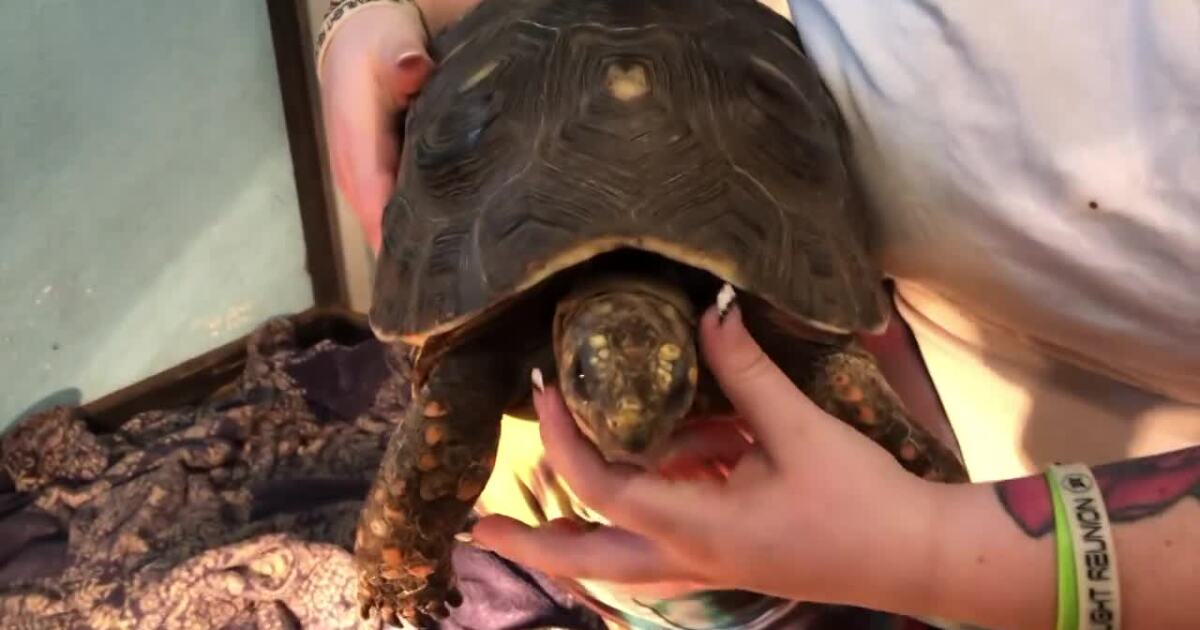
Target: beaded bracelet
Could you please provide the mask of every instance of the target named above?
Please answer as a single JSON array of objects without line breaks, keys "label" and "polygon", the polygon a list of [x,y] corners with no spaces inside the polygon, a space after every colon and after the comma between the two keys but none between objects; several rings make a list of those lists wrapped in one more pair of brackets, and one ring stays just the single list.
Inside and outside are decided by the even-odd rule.
[{"label": "beaded bracelet", "polygon": [[1089,467],[1081,464],[1061,465],[1057,464],[1046,470],[1046,477],[1054,510],[1058,584],[1057,630],[1119,630],[1121,624],[1119,583],[1116,557],[1108,515],[1099,486]]},{"label": "beaded bracelet", "polygon": [[328,45],[337,29],[348,16],[372,5],[381,4],[404,5],[408,4],[416,8],[427,43],[431,39],[430,30],[425,16],[419,4],[414,0],[331,0],[330,7],[325,16],[316,40],[316,67],[319,76],[322,64]]}]

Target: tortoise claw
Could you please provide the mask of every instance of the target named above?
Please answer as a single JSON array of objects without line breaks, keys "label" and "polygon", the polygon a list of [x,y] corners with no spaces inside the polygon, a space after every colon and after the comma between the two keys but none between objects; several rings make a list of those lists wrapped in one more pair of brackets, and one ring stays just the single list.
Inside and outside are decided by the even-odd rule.
[{"label": "tortoise claw", "polygon": [[461,606],[463,602],[463,598],[460,591],[455,588],[450,588],[446,594],[445,601],[448,606],[454,608]]},{"label": "tortoise claw", "polygon": [[443,620],[450,615],[444,599],[461,602],[461,595],[452,589],[447,592],[428,582],[417,586],[411,576],[398,578],[375,571],[366,570],[367,579],[361,581],[358,595],[360,614],[365,621],[377,614],[380,620],[394,627],[416,628],[422,630],[436,627],[435,622]]},{"label": "tortoise claw", "polygon": [[389,626],[400,626],[400,622],[394,610],[390,607],[385,606],[380,611],[380,619]]},{"label": "tortoise claw", "polygon": [[440,621],[444,620],[449,617],[449,611],[444,601],[439,601],[431,604],[422,612],[435,620]]}]

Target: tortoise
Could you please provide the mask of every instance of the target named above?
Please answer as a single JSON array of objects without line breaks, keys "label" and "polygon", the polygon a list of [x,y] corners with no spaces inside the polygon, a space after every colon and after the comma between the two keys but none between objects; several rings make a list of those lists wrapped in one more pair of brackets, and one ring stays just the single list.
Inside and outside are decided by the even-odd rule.
[{"label": "tortoise", "polygon": [[459,602],[449,553],[492,471],[503,414],[532,419],[530,375],[533,368],[559,386],[580,430],[612,461],[650,461],[682,421],[701,415],[733,412],[697,353],[697,319],[725,286],[733,289],[747,327],[771,357],[810,398],[887,449],[910,473],[934,480],[964,481],[967,474],[955,453],[912,420],[854,334],[883,329],[890,314],[882,274],[869,257],[863,204],[850,175],[847,127],[790,22],[753,0],[485,0],[429,45],[438,67],[406,114],[397,191],[385,209],[369,319],[374,333],[392,352],[394,378],[409,379],[413,397],[395,431],[362,510],[355,543],[361,613],[421,626],[445,617]]}]

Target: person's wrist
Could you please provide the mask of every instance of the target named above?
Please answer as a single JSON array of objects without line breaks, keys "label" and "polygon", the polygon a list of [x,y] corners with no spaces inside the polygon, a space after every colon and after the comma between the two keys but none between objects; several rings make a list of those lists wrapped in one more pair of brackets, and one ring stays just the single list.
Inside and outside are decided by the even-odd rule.
[{"label": "person's wrist", "polygon": [[914,606],[910,614],[925,616],[938,616],[944,612],[945,597],[952,596],[951,589],[947,588],[948,581],[956,578],[949,565],[955,558],[955,552],[947,542],[955,536],[955,528],[961,523],[960,512],[963,508],[963,498],[968,491],[973,488],[973,484],[947,484],[920,480],[928,500],[927,515],[928,519],[920,543],[925,564],[920,597],[914,600]]},{"label": "person's wrist", "polygon": [[1009,520],[996,499],[994,483],[941,484],[930,482],[934,502],[931,532],[926,596],[912,614],[974,624],[996,629],[1053,627],[1055,604],[1055,550],[1052,536],[1033,541]]},{"label": "person's wrist", "polygon": [[[839,549],[830,556],[818,551],[816,556],[830,562],[816,581],[811,574],[796,574],[802,581],[789,588],[787,595],[796,599],[850,605],[908,615],[925,614],[936,594],[930,577],[939,552],[937,541],[943,527],[940,515],[944,505],[933,484],[898,470],[899,475],[884,483],[874,484],[866,503],[867,511],[849,519],[841,519],[838,537],[853,547]],[[798,562],[809,562],[806,557]]]},{"label": "person's wrist", "polygon": [[894,495],[899,499],[894,508],[897,518],[890,519],[896,524],[883,542],[885,547],[880,549],[872,560],[880,571],[872,581],[874,593],[868,594],[874,606],[906,614],[924,615],[933,608],[938,595],[939,582],[937,576],[943,550],[940,544],[946,525],[945,512],[950,508],[949,499],[942,490],[944,485],[907,475],[900,483]]},{"label": "person's wrist", "polygon": [[394,46],[389,46],[389,41],[396,38],[397,34],[407,31],[416,31],[424,48],[428,43],[419,6],[414,2],[371,2],[356,9],[353,13],[342,18],[334,31],[330,32],[318,68],[318,75],[322,78],[330,65],[346,63],[366,63],[372,73],[377,76],[399,60],[392,58]]}]

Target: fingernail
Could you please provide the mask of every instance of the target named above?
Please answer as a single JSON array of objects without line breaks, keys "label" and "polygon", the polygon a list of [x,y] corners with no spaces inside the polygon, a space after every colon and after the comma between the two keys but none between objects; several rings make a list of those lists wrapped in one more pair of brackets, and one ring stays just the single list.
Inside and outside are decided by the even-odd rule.
[{"label": "fingernail", "polygon": [[493,550],[469,534],[460,534],[455,537],[458,542],[467,546],[483,551],[489,552]]},{"label": "fingernail", "polygon": [[559,517],[550,520],[543,526],[552,529],[559,529],[574,534],[582,533],[586,531],[583,523],[573,518],[567,517]]},{"label": "fingernail", "polygon": [[455,540],[463,544],[468,545],[483,550],[490,550],[475,537],[472,531],[474,524],[473,522],[469,529],[460,532],[454,535]]},{"label": "fingernail", "polygon": [[718,293],[716,301],[718,312],[718,323],[724,323],[725,319],[728,315],[736,306],[736,294],[732,285],[726,282]]},{"label": "fingernail", "polygon": [[544,382],[542,373],[539,368],[534,367],[531,372],[531,380],[533,385],[539,394],[544,393]]},{"label": "fingernail", "polygon": [[550,520],[547,524],[547,526],[563,529],[572,534],[581,534],[591,532],[602,527],[603,524],[585,520],[577,516],[571,516],[569,517],[560,517]]}]

